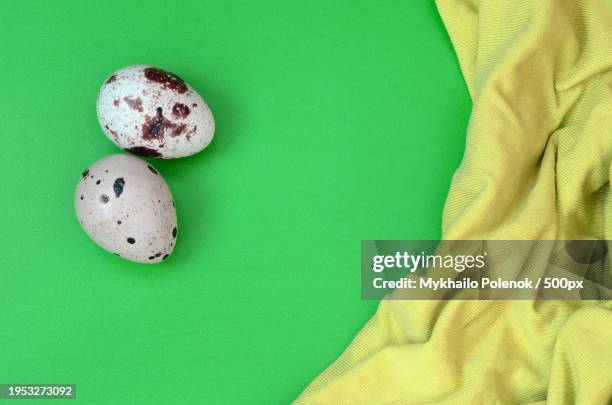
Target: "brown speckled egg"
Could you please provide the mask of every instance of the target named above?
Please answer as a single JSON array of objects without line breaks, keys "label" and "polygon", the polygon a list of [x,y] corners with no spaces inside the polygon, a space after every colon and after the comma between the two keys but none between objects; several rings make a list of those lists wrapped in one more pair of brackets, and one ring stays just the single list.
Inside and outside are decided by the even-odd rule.
[{"label": "brown speckled egg", "polygon": [[129,152],[143,156],[168,159],[192,155],[204,149],[212,140],[215,129],[213,116],[207,104],[195,90],[176,75],[159,68],[147,65],[133,65],[120,70],[112,74],[101,87],[97,100],[97,113],[100,124],[105,134],[119,147]]},{"label": "brown speckled egg", "polygon": [[170,191],[165,181],[157,170],[147,162],[137,157],[125,154],[115,154],[99,160],[83,172],[75,193],[75,207],[78,220],[89,237],[106,250],[124,258],[141,263],[157,263],[166,259],[172,252],[176,243],[177,233],[177,219],[175,205]]}]

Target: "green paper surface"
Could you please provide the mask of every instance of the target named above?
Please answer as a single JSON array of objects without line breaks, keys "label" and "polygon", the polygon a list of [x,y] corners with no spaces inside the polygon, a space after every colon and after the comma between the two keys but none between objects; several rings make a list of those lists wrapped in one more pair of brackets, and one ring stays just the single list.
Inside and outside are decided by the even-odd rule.
[{"label": "green paper surface", "polygon": [[[77,402],[96,404],[143,403],[273,404],[290,402],[324,368],[338,356],[375,310],[376,303],[360,300],[360,240],[365,239],[439,239],[441,214],[450,179],[462,156],[470,102],[454,53],[433,1],[324,1],[308,2],[190,1],[174,2],[152,1],[2,1],[0,5],[0,135],[2,142],[0,202],[2,222],[0,265],[0,383],[56,383],[77,384]],[[163,264],[149,266],[123,261],[95,245],[80,228],[73,209],[73,194],[82,170],[104,156],[120,152],[98,127],[95,105],[98,88],[112,72],[129,64],[155,64],[179,75],[200,92],[214,113],[217,127],[214,143],[196,156],[172,161],[153,161],[169,185],[176,201],[180,233],[174,254]]]}]

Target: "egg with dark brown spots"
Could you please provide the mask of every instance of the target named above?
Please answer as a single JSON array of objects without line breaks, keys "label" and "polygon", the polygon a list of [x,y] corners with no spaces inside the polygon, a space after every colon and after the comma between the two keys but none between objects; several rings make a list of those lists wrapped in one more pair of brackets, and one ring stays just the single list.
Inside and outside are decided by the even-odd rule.
[{"label": "egg with dark brown spots", "polygon": [[121,148],[129,152],[143,156],[167,159],[184,157],[197,153],[209,145],[213,138],[215,130],[215,125],[212,113],[204,99],[188,84],[176,75],[160,68],[148,65],[132,65],[113,73],[103,84],[97,97],[97,115],[102,129],[108,138]]},{"label": "egg with dark brown spots", "polygon": [[82,172],[76,190],[74,199],[77,218],[82,227],[91,239],[107,251],[132,261],[143,263],[158,263],[168,258],[176,245],[177,235],[177,215],[172,195],[165,181],[158,170],[142,159],[128,154],[115,154],[99,160]]}]

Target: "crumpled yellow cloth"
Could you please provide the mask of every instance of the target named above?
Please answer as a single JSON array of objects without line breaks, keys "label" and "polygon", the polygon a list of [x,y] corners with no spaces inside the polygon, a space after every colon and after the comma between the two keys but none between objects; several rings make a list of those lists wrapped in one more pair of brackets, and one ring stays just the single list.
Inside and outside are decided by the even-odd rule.
[{"label": "crumpled yellow cloth", "polygon": [[[612,198],[610,187],[612,148],[612,0],[437,0],[437,6],[454,45],[473,103],[464,159],[453,180],[444,213],[443,237],[449,239],[612,239]],[[299,404],[399,404],[422,403],[485,404],[499,403],[612,404],[612,305],[610,301],[592,302],[532,301],[382,301],[376,313],[337,361],[311,383],[295,402]]]}]

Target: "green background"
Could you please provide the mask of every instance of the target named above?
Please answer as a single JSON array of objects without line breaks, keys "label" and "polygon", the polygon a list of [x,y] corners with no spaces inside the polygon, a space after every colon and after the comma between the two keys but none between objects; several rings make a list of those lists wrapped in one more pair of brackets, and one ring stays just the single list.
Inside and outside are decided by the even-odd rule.
[{"label": "green background", "polygon": [[[80,403],[223,403],[266,404],[287,403],[338,356],[376,309],[376,303],[360,300],[360,239],[434,239],[440,236],[441,213],[451,177],[462,156],[470,102],[453,50],[433,1],[185,1],[181,2],[143,1],[1,1],[0,6],[0,134],[2,142],[0,201],[2,220],[0,267],[0,383],[76,383]],[[153,162],[169,183],[177,204],[180,233],[175,253],[163,264],[151,266],[130,263],[105,252],[88,239],[75,218],[72,196],[82,170],[103,156],[120,152],[99,130],[94,104],[99,86],[114,70],[136,63],[156,64],[183,77],[209,102],[218,126],[213,144],[199,155],[174,161]]]}]

